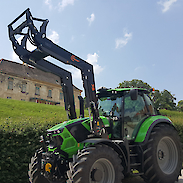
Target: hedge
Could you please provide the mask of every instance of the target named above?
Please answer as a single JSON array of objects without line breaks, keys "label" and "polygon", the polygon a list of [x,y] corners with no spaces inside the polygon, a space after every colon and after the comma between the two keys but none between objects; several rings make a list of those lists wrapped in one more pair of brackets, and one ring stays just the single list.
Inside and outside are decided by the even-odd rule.
[{"label": "hedge", "polygon": [[[1,154],[0,159],[0,183],[27,183],[29,182],[27,173],[28,171],[28,167],[30,160],[30,158],[34,155],[36,148],[37,150],[40,146],[39,139],[40,135],[42,135],[46,133],[46,128],[47,130],[48,126],[52,126],[55,124],[49,125],[45,125],[45,127],[41,126],[38,124],[32,123],[32,127],[29,125],[23,129],[19,128],[12,130],[14,127],[9,126],[8,128],[6,123],[5,128],[1,127],[0,130],[0,140],[1,138],[0,149]],[[183,123],[176,122],[175,125],[181,138],[181,142],[183,143]],[[18,125],[16,126],[22,126],[20,125],[16,124]]]},{"label": "hedge", "polygon": [[1,147],[0,166],[0,182],[3,183],[28,183],[28,174],[27,176],[29,161],[30,163],[30,159],[33,155],[36,149],[38,149],[40,145],[39,140],[39,136],[44,133],[43,132],[42,130],[36,130],[29,128],[30,129],[26,129],[23,133],[9,132],[0,130]]}]

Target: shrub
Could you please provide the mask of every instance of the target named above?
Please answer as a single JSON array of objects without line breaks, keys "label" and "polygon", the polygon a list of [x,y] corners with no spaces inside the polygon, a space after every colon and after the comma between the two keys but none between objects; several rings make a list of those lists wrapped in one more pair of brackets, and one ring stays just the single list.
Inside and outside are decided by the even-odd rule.
[{"label": "shrub", "polygon": [[1,141],[0,145],[0,149],[1,154],[0,159],[0,183],[29,183],[27,174],[28,170],[28,166],[30,162],[30,159],[38,148],[40,147],[39,139],[40,135],[45,134],[47,129],[53,126],[58,123],[62,122],[67,119],[65,111],[63,107],[57,106],[53,106],[22,101],[11,100],[5,99],[0,99],[0,103],[1,107],[0,112],[0,137]]},{"label": "shrub", "polygon": [[[66,115],[63,107],[57,106],[52,106],[21,101],[17,101],[4,99],[0,99],[0,103],[1,107],[0,112],[0,137],[1,141],[0,146],[1,151],[0,162],[0,183],[29,183],[27,174],[28,170],[28,166],[30,162],[30,159],[33,155],[36,149],[40,147],[39,139],[40,135],[46,134],[46,130],[56,124],[62,122],[66,120]],[[178,131],[181,138],[181,142],[183,143],[183,113],[175,111],[161,110],[160,112],[164,115],[168,116],[174,123]]]}]

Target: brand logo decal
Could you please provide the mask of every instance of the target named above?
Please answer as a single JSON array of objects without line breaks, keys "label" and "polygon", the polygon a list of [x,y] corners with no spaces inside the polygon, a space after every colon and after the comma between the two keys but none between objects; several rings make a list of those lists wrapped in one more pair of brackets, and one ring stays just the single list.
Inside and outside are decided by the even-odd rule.
[{"label": "brand logo decal", "polygon": [[71,58],[72,61],[80,62],[80,61],[76,59],[74,55],[72,55]]}]

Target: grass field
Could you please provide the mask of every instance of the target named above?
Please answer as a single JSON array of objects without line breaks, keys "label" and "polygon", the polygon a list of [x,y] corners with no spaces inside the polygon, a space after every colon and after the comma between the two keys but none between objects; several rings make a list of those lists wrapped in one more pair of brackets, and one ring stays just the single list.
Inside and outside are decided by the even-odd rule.
[{"label": "grass field", "polygon": [[169,117],[172,121],[173,123],[178,124],[183,124],[183,112],[175,111],[171,111],[163,109],[164,110],[160,110],[160,113],[165,116]]},{"label": "grass field", "polygon": [[[44,130],[49,128],[56,124],[57,124],[66,120],[67,120],[66,112],[64,107],[52,105],[48,105],[30,102],[14,100],[0,98],[0,128],[3,128],[4,130],[13,131],[21,131],[30,126],[34,125],[36,129],[37,125],[38,126],[44,129]],[[182,124],[183,126],[183,112],[173,111],[164,110],[160,110],[160,113],[168,117],[172,120],[173,123],[178,124]],[[77,116],[79,116],[79,110],[76,110]]]},{"label": "grass field", "polygon": [[[27,127],[34,125],[36,129],[37,126],[41,126],[43,129],[51,127],[56,124],[64,121],[67,120],[67,116],[64,107],[52,105],[48,105],[30,102],[5,99],[0,98],[0,127],[4,129],[5,130],[11,131],[15,131],[24,130],[25,125]],[[76,110],[77,114],[79,115],[79,110]]]}]

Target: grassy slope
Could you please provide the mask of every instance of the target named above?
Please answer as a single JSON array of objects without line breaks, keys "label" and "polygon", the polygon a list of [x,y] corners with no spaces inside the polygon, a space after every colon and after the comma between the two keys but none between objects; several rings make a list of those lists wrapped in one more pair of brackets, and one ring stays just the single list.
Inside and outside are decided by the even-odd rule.
[{"label": "grassy slope", "polygon": [[166,116],[170,118],[171,119],[173,123],[178,124],[183,124],[183,112],[175,111],[171,111],[163,109],[164,110],[160,110],[160,112],[161,114]]},{"label": "grassy slope", "polygon": [[[18,131],[24,129],[25,125],[27,127],[32,126],[32,124],[36,126],[40,126],[44,129],[50,128],[52,126],[56,124],[64,121],[67,120],[66,112],[65,111],[64,107],[59,106],[55,106],[42,104],[30,102],[20,101],[0,98],[0,128],[2,128],[5,130],[11,131],[16,130]],[[182,126],[183,124],[183,112],[174,111],[162,110],[159,112],[163,115],[165,115],[171,119],[176,125],[178,124]],[[77,116],[79,116],[79,110],[77,110]]]},{"label": "grassy slope", "polygon": [[30,102],[20,101],[0,98],[0,128],[3,128],[4,130],[13,131],[18,131],[33,125],[35,125],[35,129],[37,126],[41,126],[43,129],[48,128],[56,124],[64,121],[67,120],[66,112],[65,111],[64,107],[59,106],[55,106],[42,104]]}]

